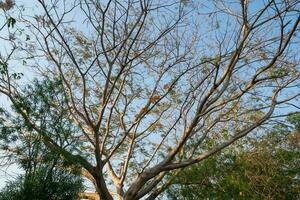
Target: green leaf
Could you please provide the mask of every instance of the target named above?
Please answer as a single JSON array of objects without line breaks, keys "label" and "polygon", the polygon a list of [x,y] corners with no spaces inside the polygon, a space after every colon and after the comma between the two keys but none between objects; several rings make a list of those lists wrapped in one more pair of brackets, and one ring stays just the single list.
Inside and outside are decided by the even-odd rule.
[{"label": "green leaf", "polygon": [[7,70],[7,63],[0,61],[0,74],[5,74]]},{"label": "green leaf", "polygon": [[22,78],[23,74],[24,73],[13,73],[12,76],[15,80],[18,80]]},{"label": "green leaf", "polygon": [[16,22],[16,21],[13,17],[9,17],[7,20],[7,24],[9,28],[12,27],[13,28]]}]

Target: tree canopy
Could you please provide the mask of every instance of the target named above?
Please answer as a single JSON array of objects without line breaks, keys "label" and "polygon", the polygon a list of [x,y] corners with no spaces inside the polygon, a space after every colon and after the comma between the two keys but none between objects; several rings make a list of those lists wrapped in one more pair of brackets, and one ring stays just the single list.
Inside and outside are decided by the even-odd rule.
[{"label": "tree canopy", "polygon": [[[61,163],[71,168],[80,168],[81,174],[90,180],[101,200],[119,199],[124,200],[155,199],[166,190],[170,178],[184,168],[200,163],[246,137],[250,133],[262,131],[272,123],[279,121],[291,111],[299,111],[300,72],[298,47],[299,41],[300,1],[270,0],[255,1],[241,0],[232,1],[222,0],[203,1],[199,0],[110,0],[100,1],[90,0],[56,1],[37,0],[26,3],[7,0],[0,3],[1,11],[6,20],[0,31],[0,39],[3,46],[0,50],[0,94],[7,99],[12,108],[2,107],[0,147],[5,153],[6,162],[23,148],[24,138],[32,137],[38,140],[46,151],[59,157]],[[247,152],[238,156],[249,156]]]},{"label": "tree canopy", "polygon": [[[25,173],[18,175],[16,179],[9,181],[6,185],[0,192],[0,200],[78,200],[80,195],[84,190],[83,180],[80,176],[80,169],[79,165],[71,165],[66,161],[62,159],[59,153],[47,148],[42,141],[42,136],[35,131],[19,116],[11,116],[10,113],[1,110],[0,113],[0,149],[6,152],[1,161],[17,163],[19,168]],[[41,127],[45,127],[52,132],[52,138],[64,148],[68,148],[70,140],[67,140],[71,130],[70,124],[63,117],[66,113],[62,111],[59,113],[50,110],[48,104],[54,103],[51,99],[58,96],[61,83],[57,81],[52,81],[46,80],[42,82],[35,81],[31,86],[23,90],[26,95],[26,100],[19,97],[15,98],[22,102],[22,108],[29,110],[35,110],[35,119],[37,122],[40,118]],[[11,108],[16,111],[21,108],[16,104]],[[52,124],[47,123],[52,121]]]},{"label": "tree canopy", "polygon": [[187,200],[196,199],[295,199],[299,199],[300,195],[300,169],[299,165],[300,157],[300,139],[299,124],[300,118],[299,114],[289,118],[297,119],[298,126],[292,119],[290,122],[294,123],[295,127],[291,128],[286,125],[278,125],[272,128],[258,140],[254,138],[246,138],[244,141],[234,145],[225,151],[207,159],[203,162],[181,171],[176,177],[173,177],[167,192],[170,199],[183,199]]},{"label": "tree canopy", "polygon": [[0,200],[79,200],[79,193],[84,191],[82,180],[77,176],[56,168],[45,168],[40,168],[20,176],[15,180],[8,182],[6,186],[0,191]]}]

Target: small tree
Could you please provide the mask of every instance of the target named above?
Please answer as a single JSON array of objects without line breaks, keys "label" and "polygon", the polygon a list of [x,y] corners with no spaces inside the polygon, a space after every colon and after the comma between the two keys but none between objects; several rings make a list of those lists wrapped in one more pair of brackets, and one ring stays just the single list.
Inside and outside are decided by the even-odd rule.
[{"label": "small tree", "polygon": [[[116,0],[99,1],[83,0],[67,1],[63,0],[53,1],[36,0],[37,9],[22,12],[17,20],[18,26],[8,27],[8,34],[2,37],[13,50],[6,55],[1,53],[1,67],[0,92],[8,97],[15,109],[12,116],[22,121],[25,126],[40,137],[47,149],[60,155],[63,160],[73,165],[81,166],[83,174],[94,184],[101,200],[112,200],[114,196],[123,200],[154,199],[165,190],[166,174],[176,173],[176,170],[196,164],[227,147],[257,128],[262,126],[278,113],[277,108],[284,105],[292,106],[299,96],[299,58],[295,46],[299,41],[297,35],[300,20],[299,9],[300,1],[268,0],[253,2],[246,0],[235,2],[227,1],[129,0],[124,1]],[[26,93],[21,89],[24,82],[31,83],[22,79],[19,66],[24,66],[41,81],[47,79],[60,81],[59,95],[49,97],[47,101],[41,99],[28,103]],[[56,139],[64,133],[56,134],[54,118],[48,118],[48,112],[58,117],[61,111],[65,112],[62,118],[71,128],[65,138],[66,143],[60,143]]]},{"label": "small tree", "polygon": [[[19,175],[17,179],[7,183],[6,187],[0,192],[0,200],[74,200],[79,199],[79,194],[84,191],[83,180],[79,174],[79,168],[75,165],[70,166],[66,161],[62,160],[60,155],[46,148],[41,140],[41,136],[17,117],[16,118],[3,110],[0,110],[0,125],[1,129],[0,140],[0,149],[6,153],[3,161],[6,160],[5,164],[8,165],[12,162],[17,162],[20,168],[24,171],[24,175]],[[68,144],[65,138],[69,134],[71,129],[69,124],[63,119],[64,112],[56,113],[51,112],[47,107],[49,99],[58,94],[59,86],[59,82],[49,81],[35,82],[32,87],[28,87],[24,92],[28,98],[22,100],[23,104],[34,109],[36,113],[41,113],[35,116],[40,118],[43,112],[48,114],[43,114],[44,118],[41,122],[41,126],[49,126],[50,124],[44,122],[48,120],[52,121],[52,135],[55,141],[63,148],[67,148]],[[12,109],[18,109],[16,106]]]}]

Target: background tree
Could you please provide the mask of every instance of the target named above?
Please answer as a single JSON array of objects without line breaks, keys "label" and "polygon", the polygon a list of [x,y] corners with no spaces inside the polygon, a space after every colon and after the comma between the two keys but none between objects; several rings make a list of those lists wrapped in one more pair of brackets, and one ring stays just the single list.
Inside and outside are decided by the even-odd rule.
[{"label": "background tree", "polygon": [[[42,141],[41,136],[28,126],[19,118],[11,115],[3,110],[0,113],[0,149],[5,153],[2,159],[2,166],[17,162],[19,168],[25,172],[20,174],[15,180],[8,182],[6,186],[0,192],[0,200],[7,200],[72,200],[79,199],[79,194],[84,191],[83,180],[79,174],[81,169],[74,165],[70,166],[65,160],[62,160],[60,155],[46,148]],[[69,123],[63,120],[63,117],[66,113],[62,110],[58,113],[54,112],[49,109],[48,104],[54,103],[53,98],[58,98],[61,85],[59,81],[52,81],[46,80],[42,82],[35,81],[34,84],[23,90],[26,98],[22,100],[23,106],[27,107],[35,111],[36,121],[39,121],[41,127],[49,126],[48,130],[52,129],[52,139],[63,148],[67,148],[72,141],[66,139],[72,130]],[[11,109],[17,110],[18,106]],[[54,124],[49,124],[50,121]]]},{"label": "background tree", "polygon": [[79,193],[84,191],[82,180],[79,176],[66,172],[64,170],[56,168],[40,167],[34,171],[28,172],[24,175],[19,176],[17,179],[9,182],[7,184],[0,192],[0,199],[3,200],[79,200]]},{"label": "background tree", "polygon": [[196,165],[181,171],[170,183],[171,186],[167,189],[168,198],[171,199],[231,199],[299,199],[300,195],[299,167],[300,153],[300,134],[299,130],[300,114],[295,114],[288,117],[295,127],[290,128],[287,123],[284,125],[278,125],[266,134],[263,135],[258,139],[250,137],[239,143],[232,146],[224,152],[218,154]]},{"label": "background tree", "polygon": [[[94,185],[101,199],[110,200],[115,197],[123,200],[154,199],[164,191],[168,182],[166,174],[177,173],[179,169],[198,163],[230,145],[255,129],[263,126],[278,115],[285,115],[276,108],[287,106],[299,109],[294,103],[299,96],[299,58],[296,47],[299,40],[296,34],[299,30],[300,17],[299,12],[300,1],[267,0],[261,1],[203,1],[119,0],[97,1],[85,0],[63,1],[52,1],[36,0],[36,8],[20,7],[21,12],[17,21],[18,26],[8,27],[8,34],[2,38],[12,50],[7,53],[1,51],[1,67],[0,92],[8,97],[14,107],[11,116],[23,123],[25,127],[39,136],[48,150],[61,156],[63,160],[73,165],[82,167],[82,172]],[[38,99],[32,104],[28,104],[24,83],[32,85],[29,74],[38,77],[39,82],[47,79],[61,82],[58,98],[54,98],[49,101]],[[56,132],[54,120],[62,111],[66,113],[61,118],[71,128],[66,137],[67,147],[55,139],[65,132]],[[27,72],[23,79],[20,66],[24,66],[23,71]],[[52,113],[54,118],[48,118],[47,112]],[[16,120],[12,120],[6,124],[14,124]]]}]

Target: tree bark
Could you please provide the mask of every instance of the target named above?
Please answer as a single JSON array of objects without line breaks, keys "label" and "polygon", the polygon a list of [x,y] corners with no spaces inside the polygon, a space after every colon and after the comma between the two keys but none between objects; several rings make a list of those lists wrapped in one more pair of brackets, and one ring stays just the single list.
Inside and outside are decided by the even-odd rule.
[{"label": "tree bark", "polygon": [[97,192],[99,195],[99,200],[113,200],[113,198],[108,189],[106,185],[105,181],[103,177],[103,175],[101,172],[94,175],[94,176],[96,183],[96,188]]}]

